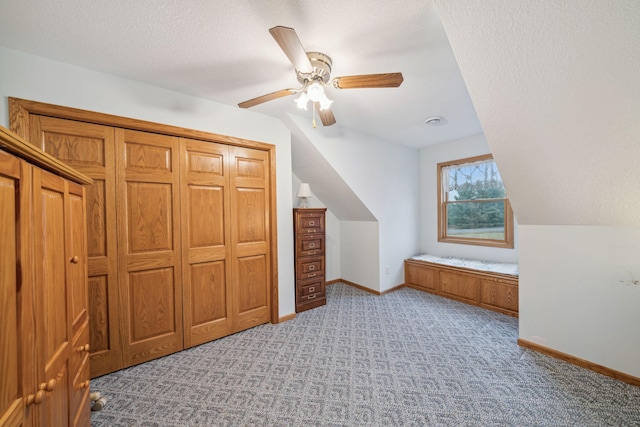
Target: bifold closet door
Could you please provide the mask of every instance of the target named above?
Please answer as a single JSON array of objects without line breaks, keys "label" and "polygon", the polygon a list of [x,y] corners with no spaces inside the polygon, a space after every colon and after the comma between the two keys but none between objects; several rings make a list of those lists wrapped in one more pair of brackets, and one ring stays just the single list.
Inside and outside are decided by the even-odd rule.
[{"label": "bifold closet door", "polygon": [[231,205],[231,255],[234,296],[231,306],[235,331],[243,330],[261,324],[269,322],[270,318],[270,248],[268,239],[270,222],[269,157],[267,152],[255,149],[229,146],[230,158]]},{"label": "bifold closet door", "polygon": [[130,366],[181,350],[183,345],[181,265],[180,236],[179,157],[179,138],[143,132],[116,129],[116,150],[118,202],[118,261],[120,317],[125,366]]},{"label": "bifold closet door", "polygon": [[227,259],[230,249],[230,206],[228,146],[220,144],[185,139],[181,139],[181,165],[182,175],[181,184],[183,276],[184,347],[189,347],[219,338],[233,333],[228,305],[233,294],[231,274],[231,264]]},{"label": "bifold closet door", "polygon": [[91,372],[91,376],[95,377],[123,368],[118,313],[117,243],[116,232],[116,180],[114,150],[114,128],[100,125],[37,115],[30,115],[30,141],[39,148],[93,179],[94,183],[85,187],[87,214],[88,284]]}]

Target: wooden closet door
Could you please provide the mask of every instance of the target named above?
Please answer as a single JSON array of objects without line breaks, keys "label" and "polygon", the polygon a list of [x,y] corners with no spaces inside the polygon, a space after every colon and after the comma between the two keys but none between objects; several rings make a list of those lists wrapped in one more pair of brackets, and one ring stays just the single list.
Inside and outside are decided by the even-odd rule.
[{"label": "wooden closet door", "polygon": [[270,205],[269,179],[270,171],[269,157],[267,152],[255,149],[236,147],[230,147],[231,205],[232,228],[231,235],[231,256],[234,293],[233,303],[231,307],[234,319],[234,330],[239,331],[270,321],[270,247],[269,243]]},{"label": "wooden closet door", "polygon": [[69,426],[69,359],[71,352],[71,327],[72,321],[68,298],[71,293],[70,283],[67,279],[67,244],[64,237],[69,233],[67,220],[68,210],[68,184],[64,179],[38,169],[33,169],[34,189],[34,245],[35,273],[34,278],[36,303],[37,368],[37,382],[41,391],[45,391],[45,397],[38,406],[39,425],[62,426]]},{"label": "wooden closet door", "polygon": [[[21,222],[18,218],[30,218],[29,206],[31,205],[30,178],[30,168],[15,157],[0,151],[0,228],[2,235],[0,242],[0,265],[9,267],[0,269],[0,366],[0,425],[10,427],[31,425],[31,408],[25,410],[26,400],[22,397],[31,394],[35,398],[35,380],[32,375],[35,359],[33,352],[34,341],[33,318],[30,266],[32,261],[29,253],[21,242],[31,242],[31,224]],[[19,275],[18,267],[23,266]],[[43,391],[38,401],[45,395]]]},{"label": "wooden closet door", "polygon": [[123,368],[124,364],[122,355],[119,329],[116,221],[116,189],[114,149],[114,128],[105,126],[37,115],[30,115],[30,141],[44,151],[64,162],[93,179],[95,183],[86,187],[88,266],[88,290],[90,329],[91,376],[95,377]]},{"label": "wooden closet door", "polygon": [[219,144],[181,139],[181,154],[182,240],[184,313],[184,346],[189,347],[228,335],[232,333],[229,305],[233,293],[231,275],[231,263],[227,261],[227,256],[230,252],[230,228],[229,175],[228,146]]},{"label": "wooden closet door", "polygon": [[180,254],[179,145],[177,138],[143,132],[116,129],[118,207],[119,275],[121,333],[124,343],[125,366],[130,366],[181,350],[183,345],[181,267]]}]

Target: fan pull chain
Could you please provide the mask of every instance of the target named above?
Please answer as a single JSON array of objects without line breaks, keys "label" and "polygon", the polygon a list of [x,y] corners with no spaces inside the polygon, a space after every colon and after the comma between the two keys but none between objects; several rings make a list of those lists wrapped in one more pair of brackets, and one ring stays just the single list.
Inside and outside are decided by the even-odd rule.
[{"label": "fan pull chain", "polygon": [[316,109],[315,102],[313,102],[313,107],[312,114],[313,114],[312,119],[312,123],[314,130],[316,127]]}]

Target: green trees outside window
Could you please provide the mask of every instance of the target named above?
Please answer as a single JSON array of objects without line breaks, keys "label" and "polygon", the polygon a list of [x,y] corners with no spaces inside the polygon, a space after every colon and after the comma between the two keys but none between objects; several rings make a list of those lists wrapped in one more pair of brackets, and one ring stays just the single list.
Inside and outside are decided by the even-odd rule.
[{"label": "green trees outside window", "polygon": [[513,247],[513,227],[512,214],[501,178],[496,165],[491,155],[482,156],[438,164],[439,200],[439,241],[503,247]]}]

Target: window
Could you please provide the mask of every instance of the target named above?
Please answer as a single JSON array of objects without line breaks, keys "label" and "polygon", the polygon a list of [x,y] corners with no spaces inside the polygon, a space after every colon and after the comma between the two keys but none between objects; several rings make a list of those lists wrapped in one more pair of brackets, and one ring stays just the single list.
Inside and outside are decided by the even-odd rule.
[{"label": "window", "polygon": [[491,154],[438,164],[438,241],[456,243],[508,248],[513,248],[513,214],[498,169]]}]

